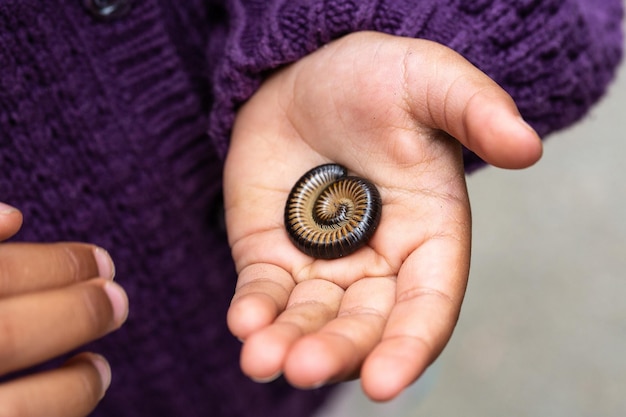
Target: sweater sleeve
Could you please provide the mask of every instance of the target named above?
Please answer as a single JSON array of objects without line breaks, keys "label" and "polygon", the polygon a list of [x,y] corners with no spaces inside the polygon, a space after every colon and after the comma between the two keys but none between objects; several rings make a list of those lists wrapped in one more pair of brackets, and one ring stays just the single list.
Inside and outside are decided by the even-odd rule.
[{"label": "sweater sleeve", "polygon": [[[602,95],[613,77],[622,53],[622,0],[319,0],[226,0],[225,13],[229,16],[228,27],[217,28],[212,39],[212,76],[214,88],[209,134],[219,152],[224,156],[227,151],[230,133],[237,109],[253,94],[268,73],[276,68],[293,62],[338,37],[360,30],[373,30],[396,35],[433,40],[454,49],[500,84],[515,100],[522,114],[541,136],[569,125],[581,118]],[[472,170],[483,163],[467,149],[464,155],[467,171]]]}]

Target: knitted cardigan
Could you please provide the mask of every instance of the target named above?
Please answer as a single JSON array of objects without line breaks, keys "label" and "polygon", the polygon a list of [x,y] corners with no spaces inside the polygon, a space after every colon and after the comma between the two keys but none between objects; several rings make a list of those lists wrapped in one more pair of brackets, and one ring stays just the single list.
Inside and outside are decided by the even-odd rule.
[{"label": "knitted cardigan", "polygon": [[[238,365],[240,343],[226,330],[225,315],[236,281],[221,215],[221,171],[236,110],[256,90],[268,73],[347,33],[365,29],[437,41],[455,49],[501,84],[514,98],[526,119],[543,135],[577,121],[604,92],[621,57],[622,0],[261,0],[115,0],[107,3],[129,5],[128,11],[106,21],[93,15],[96,2],[85,0],[7,0],[0,2],[0,200],[21,208],[26,224],[16,239],[34,241],[78,240],[92,242],[108,249],[116,262],[118,282],[126,288],[132,304],[128,323],[119,331],[89,346],[109,358],[115,375],[112,386],[94,416],[216,416],[307,416],[324,400],[327,390],[297,391],[280,379],[270,384],[255,384],[242,375]],[[482,163],[468,151],[464,156],[468,171]]]}]

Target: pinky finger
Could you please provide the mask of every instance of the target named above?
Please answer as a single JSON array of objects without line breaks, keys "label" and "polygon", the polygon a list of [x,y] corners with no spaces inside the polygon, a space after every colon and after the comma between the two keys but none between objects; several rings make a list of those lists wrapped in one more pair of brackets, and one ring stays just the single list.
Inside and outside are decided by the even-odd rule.
[{"label": "pinky finger", "polygon": [[96,406],[103,397],[111,381],[111,372],[107,361],[99,355],[88,353],[83,353],[72,358],[61,367],[57,369],[25,377],[0,385],[0,417],[35,417],[45,415],[49,417],[83,417],[88,415]]}]

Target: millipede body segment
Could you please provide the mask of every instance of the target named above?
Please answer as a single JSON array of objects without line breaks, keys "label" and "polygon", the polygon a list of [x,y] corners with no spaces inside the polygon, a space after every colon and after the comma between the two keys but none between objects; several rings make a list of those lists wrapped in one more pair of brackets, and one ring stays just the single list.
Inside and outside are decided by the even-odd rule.
[{"label": "millipede body segment", "polygon": [[294,245],[307,255],[322,259],[332,259],[349,255],[361,247],[372,237],[380,220],[382,205],[380,194],[374,185],[369,181],[360,177],[348,176],[346,168],[336,164],[325,164],[312,169],[303,175],[293,187],[286,202],[284,218],[287,231]]}]

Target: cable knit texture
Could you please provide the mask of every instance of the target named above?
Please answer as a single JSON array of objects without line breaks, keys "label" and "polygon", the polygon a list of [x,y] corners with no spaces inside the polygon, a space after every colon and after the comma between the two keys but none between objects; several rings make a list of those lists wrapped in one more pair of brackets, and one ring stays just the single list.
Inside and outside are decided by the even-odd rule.
[{"label": "cable knit texture", "polygon": [[[270,384],[252,384],[238,369],[239,344],[226,329],[225,314],[236,280],[224,232],[221,211],[221,170],[236,109],[253,94],[269,71],[296,60],[324,44],[347,33],[365,29],[438,41],[458,50],[512,94],[527,119],[544,135],[578,120],[605,91],[621,55],[621,0],[584,1],[570,0],[184,0],[135,0],[129,14],[107,22],[92,18],[79,0],[44,2],[37,0],[4,0],[0,8],[0,200],[20,207],[27,220],[17,239],[40,241],[73,240],[93,242],[108,248],[116,261],[118,281],[128,290],[132,308],[126,327],[91,346],[112,360],[114,384],[94,416],[262,416],[308,416],[325,397],[328,390],[300,391],[290,388],[282,379]],[[481,164],[475,156],[465,154],[468,170]]]},{"label": "cable knit texture", "polygon": [[[231,3],[232,26],[236,29],[228,39],[225,57],[217,63],[214,77],[216,106],[211,116],[210,134],[222,156],[227,151],[229,130],[237,107],[254,92],[268,71],[293,61],[332,40],[348,33],[360,30],[374,30],[387,33],[436,41],[455,49],[495,80],[514,97],[522,114],[542,136],[571,124],[582,117],[586,111],[603,94],[621,56],[621,34],[622,0],[604,0],[593,2],[578,0],[425,0],[418,1],[344,0],[306,1],[299,0],[257,1],[240,1]],[[472,170],[483,164],[475,155],[465,152],[466,169]]]}]

